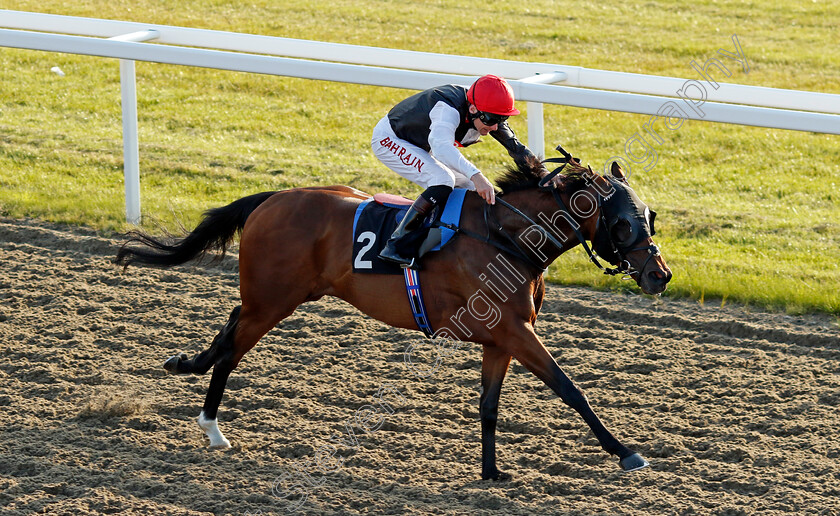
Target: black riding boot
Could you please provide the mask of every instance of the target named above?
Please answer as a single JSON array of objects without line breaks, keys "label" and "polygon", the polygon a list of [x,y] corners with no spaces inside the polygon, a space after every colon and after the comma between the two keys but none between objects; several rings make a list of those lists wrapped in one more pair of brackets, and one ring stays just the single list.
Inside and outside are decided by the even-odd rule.
[{"label": "black riding boot", "polygon": [[453,188],[445,186],[433,186],[424,191],[413,203],[389,239],[385,247],[379,255],[381,259],[395,263],[405,267],[412,267],[417,256],[404,257],[397,252],[396,245],[399,240],[409,233],[419,228],[427,215],[439,204],[444,204]]}]

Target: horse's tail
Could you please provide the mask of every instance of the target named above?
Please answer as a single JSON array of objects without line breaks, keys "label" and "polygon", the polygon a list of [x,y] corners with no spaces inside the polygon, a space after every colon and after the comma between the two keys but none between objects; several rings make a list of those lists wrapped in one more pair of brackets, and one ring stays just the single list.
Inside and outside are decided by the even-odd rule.
[{"label": "horse's tail", "polygon": [[[247,219],[253,211],[276,192],[264,192],[242,198],[226,206],[212,209],[205,212],[203,219],[195,229],[182,239],[167,243],[139,231],[128,232],[129,240],[120,247],[114,262],[127,268],[131,263],[140,263],[163,266],[172,266],[185,263],[212,250],[219,251],[218,260],[223,257],[229,244],[243,228]],[[133,244],[140,244],[140,246],[129,247]]]}]

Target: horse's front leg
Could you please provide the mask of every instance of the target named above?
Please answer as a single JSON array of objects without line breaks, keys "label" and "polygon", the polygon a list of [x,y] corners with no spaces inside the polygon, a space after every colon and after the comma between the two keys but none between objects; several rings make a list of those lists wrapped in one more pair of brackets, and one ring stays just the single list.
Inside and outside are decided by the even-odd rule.
[{"label": "horse's front leg", "polygon": [[593,432],[603,449],[609,453],[619,457],[619,464],[624,471],[632,471],[644,468],[650,464],[641,456],[625,446],[607,429],[592,409],[585,395],[564,373],[533,331],[533,327],[526,323],[510,342],[511,346],[507,350],[521,363],[543,381],[568,405],[578,412]]},{"label": "horse's front leg", "polygon": [[496,347],[489,347],[485,346],[483,354],[481,386],[482,390],[480,400],[480,413],[482,436],[482,480],[508,480],[512,477],[508,474],[500,472],[496,465],[495,437],[500,393],[502,384],[509,366],[511,355]]}]

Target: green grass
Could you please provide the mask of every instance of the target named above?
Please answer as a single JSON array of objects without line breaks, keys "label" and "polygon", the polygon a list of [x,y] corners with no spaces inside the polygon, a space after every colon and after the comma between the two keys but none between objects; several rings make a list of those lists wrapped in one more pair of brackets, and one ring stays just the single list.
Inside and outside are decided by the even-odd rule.
[{"label": "green grass", "polygon": [[[731,35],[736,32],[751,66],[748,74],[733,67],[727,82],[840,93],[840,55],[834,23],[840,16],[840,5],[830,2],[732,1],[660,2],[621,4],[573,1],[487,2],[467,7],[453,0],[405,3],[384,0],[286,2],[255,0],[246,6],[211,0],[176,2],[17,0],[14,9],[497,58],[559,63],[611,70],[698,78],[689,63],[715,57],[718,48],[732,50]],[[677,131],[662,130],[655,168],[634,167],[631,182],[657,213],[657,240],[676,275],[667,293],[715,303],[736,302],[797,312],[817,311],[840,315],[840,140],[835,136],[690,121]],[[371,154],[368,141],[374,123],[409,91],[142,63],[137,63],[142,199],[146,230],[195,225],[202,211],[257,191],[342,183],[371,192],[386,191],[412,196],[420,190],[387,170]],[[0,214],[9,217],[33,217],[115,231],[125,230],[119,75],[117,60],[1,48],[0,53]],[[554,106],[545,106],[547,149],[559,143],[597,168],[610,156],[622,154],[625,141],[642,128],[647,116]],[[601,276],[579,249],[560,257],[548,275],[555,282],[637,290],[632,283]],[[488,143],[465,149],[465,154],[493,178],[509,161],[498,144]],[[527,141],[525,118],[511,121],[523,141]],[[62,78],[48,71],[58,64],[68,74]]]}]

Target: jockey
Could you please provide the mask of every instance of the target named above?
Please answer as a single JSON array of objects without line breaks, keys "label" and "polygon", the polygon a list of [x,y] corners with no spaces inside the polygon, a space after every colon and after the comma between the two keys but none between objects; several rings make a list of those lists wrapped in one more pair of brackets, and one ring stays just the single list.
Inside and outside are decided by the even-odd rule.
[{"label": "jockey", "polygon": [[505,80],[494,75],[486,75],[479,78],[469,89],[456,85],[445,85],[420,92],[398,103],[374,128],[371,143],[374,153],[380,161],[401,176],[426,189],[414,202],[380,254],[380,258],[409,267],[413,266],[414,256],[402,257],[394,246],[402,237],[420,227],[426,216],[437,206],[442,208],[454,187],[472,189],[489,204],[495,204],[495,188],[478,168],[463,156],[457,147],[465,147],[479,141],[480,136],[490,135],[504,146],[517,165],[528,167],[529,161],[535,159],[534,154],[518,140],[506,121],[508,117],[521,113],[514,106],[513,90]]}]

